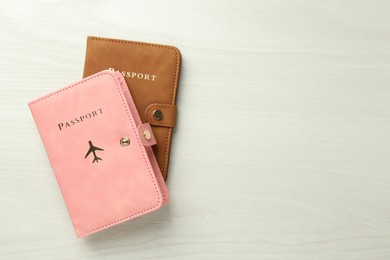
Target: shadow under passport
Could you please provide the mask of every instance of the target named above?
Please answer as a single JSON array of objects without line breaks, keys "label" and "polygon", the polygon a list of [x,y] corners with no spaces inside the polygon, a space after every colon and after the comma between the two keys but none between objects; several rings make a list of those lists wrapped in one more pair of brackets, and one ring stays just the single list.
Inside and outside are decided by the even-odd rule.
[{"label": "shadow under passport", "polygon": [[157,211],[156,211],[131,220],[122,223],[99,232],[80,239],[85,241],[86,245],[97,251],[106,249],[105,246],[112,248],[112,244],[122,240],[128,244],[129,240],[143,242],[142,240],[150,240],[160,236],[159,233],[163,233],[164,230],[167,229],[171,220],[170,207],[169,203]]}]

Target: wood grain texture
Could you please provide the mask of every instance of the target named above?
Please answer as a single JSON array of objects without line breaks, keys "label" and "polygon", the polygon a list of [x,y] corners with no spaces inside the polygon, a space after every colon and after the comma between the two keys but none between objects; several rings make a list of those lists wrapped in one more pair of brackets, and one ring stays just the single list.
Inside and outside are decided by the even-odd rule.
[{"label": "wood grain texture", "polygon": [[[352,260],[390,259],[390,2],[378,0],[339,1],[299,0],[249,1],[107,1],[7,1],[0,1],[0,116],[0,173],[0,259],[279,259],[284,260],[329,259]],[[171,193],[171,200],[165,208],[152,214],[120,225],[85,239],[76,239],[66,209],[33,120],[27,106],[28,101],[80,79],[82,74],[87,34],[91,35],[175,45],[182,51],[183,61],[178,95],[179,119],[174,134],[168,185]]]}]

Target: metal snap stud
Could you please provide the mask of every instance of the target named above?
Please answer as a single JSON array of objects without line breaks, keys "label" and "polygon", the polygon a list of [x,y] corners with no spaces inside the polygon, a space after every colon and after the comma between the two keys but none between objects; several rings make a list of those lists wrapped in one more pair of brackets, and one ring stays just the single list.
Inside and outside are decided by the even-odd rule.
[{"label": "metal snap stud", "polygon": [[158,121],[162,119],[163,117],[163,113],[162,111],[157,109],[158,110],[154,110],[153,113],[153,115],[154,119]]},{"label": "metal snap stud", "polygon": [[144,132],[143,133],[146,140],[150,140],[151,138],[151,134],[148,130],[144,130]]},{"label": "metal snap stud", "polygon": [[127,146],[131,145],[130,144],[130,139],[127,137],[122,137],[120,141],[120,143],[122,147]]}]

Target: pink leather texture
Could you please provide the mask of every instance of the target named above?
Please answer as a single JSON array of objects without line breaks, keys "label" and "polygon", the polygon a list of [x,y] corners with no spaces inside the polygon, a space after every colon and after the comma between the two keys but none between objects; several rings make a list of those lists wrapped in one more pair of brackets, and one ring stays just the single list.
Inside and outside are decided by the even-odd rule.
[{"label": "pink leather texture", "polygon": [[111,71],[103,71],[28,103],[63,196],[71,218],[77,237],[83,237],[158,209],[168,201],[168,192],[152,150],[151,146],[143,146],[145,136],[139,134],[138,127],[141,121],[125,81],[120,73]]}]

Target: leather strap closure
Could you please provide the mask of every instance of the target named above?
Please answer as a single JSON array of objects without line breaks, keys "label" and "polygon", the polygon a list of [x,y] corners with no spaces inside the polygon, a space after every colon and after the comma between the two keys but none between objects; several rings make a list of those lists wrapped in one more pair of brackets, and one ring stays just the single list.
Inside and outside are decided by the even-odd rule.
[{"label": "leather strap closure", "polygon": [[145,146],[152,146],[156,144],[157,143],[151,127],[149,123],[143,123],[145,124],[140,124],[137,128],[138,130],[138,134],[142,144]]},{"label": "leather strap closure", "polygon": [[154,126],[159,126],[172,128],[176,126],[176,117],[177,109],[176,105],[165,104],[153,103],[148,106],[145,111],[145,118],[147,122]]}]

